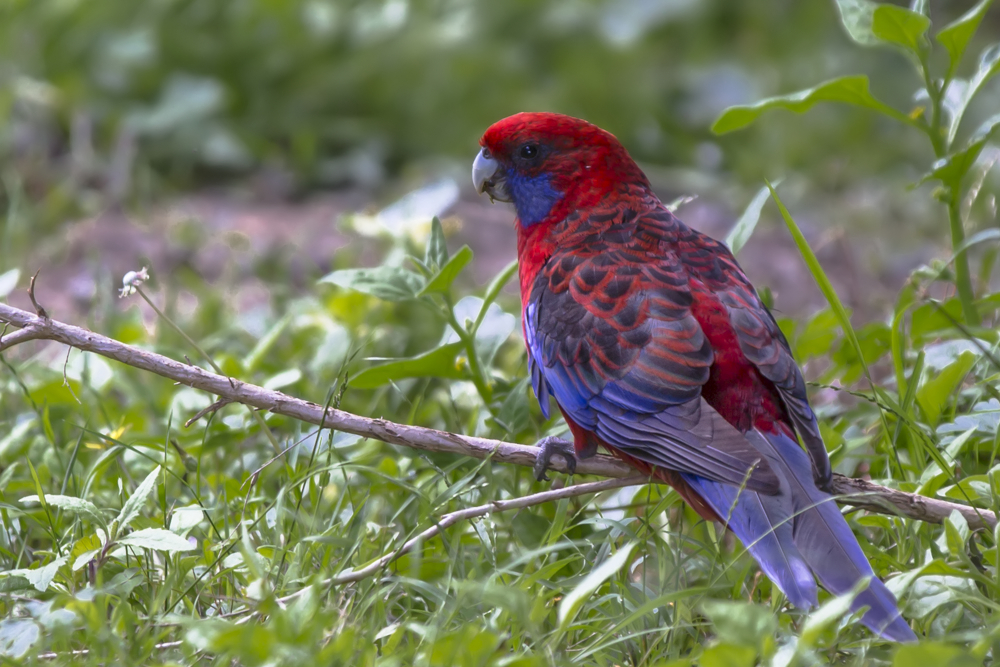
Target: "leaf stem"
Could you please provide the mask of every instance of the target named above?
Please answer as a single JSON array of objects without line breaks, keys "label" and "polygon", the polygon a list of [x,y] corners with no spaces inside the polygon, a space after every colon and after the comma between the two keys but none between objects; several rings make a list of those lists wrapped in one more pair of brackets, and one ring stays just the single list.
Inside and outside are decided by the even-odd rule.
[{"label": "leaf stem", "polygon": [[[941,181],[946,190],[945,201],[947,205],[952,248],[955,253],[955,278],[956,288],[966,322],[972,326],[977,326],[981,323],[976,309],[967,252],[960,249],[965,241],[965,234],[960,205],[961,199],[961,178],[948,182]],[[950,143],[942,130],[942,101],[949,82],[947,78],[942,81],[940,88],[936,85],[931,74],[927,50],[921,50],[920,55],[921,70],[931,106],[931,114],[930,123],[923,126],[930,140],[936,159],[940,160],[947,156]]]},{"label": "leaf stem", "polygon": [[492,391],[479,359],[475,344],[475,337],[466,330],[458,321],[454,313],[454,305],[450,293],[443,294],[445,305],[445,314],[449,324],[459,337],[465,348],[471,374],[471,379],[490,413],[492,416],[493,412],[491,407],[492,399]]}]

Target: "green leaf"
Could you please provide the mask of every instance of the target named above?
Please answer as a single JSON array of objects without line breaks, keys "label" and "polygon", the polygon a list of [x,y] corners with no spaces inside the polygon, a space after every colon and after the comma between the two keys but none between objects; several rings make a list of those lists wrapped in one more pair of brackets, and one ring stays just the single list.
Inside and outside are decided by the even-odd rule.
[{"label": "green leaf", "polygon": [[40,638],[41,632],[39,623],[30,618],[16,618],[10,617],[0,621],[0,656],[7,658],[4,662],[11,664],[23,664],[17,659],[16,663],[10,658],[18,659],[24,656]]},{"label": "green leaf", "polygon": [[489,308],[498,297],[503,288],[518,270],[518,262],[515,260],[509,264],[492,280],[485,293],[480,311],[472,328],[470,333],[475,333],[478,329],[487,315]]},{"label": "green leaf", "polygon": [[156,466],[138,486],[132,496],[127,499],[122,508],[116,520],[118,530],[125,528],[131,521],[137,517],[151,492],[156,488],[160,471],[160,466]]},{"label": "green leaf", "polygon": [[918,54],[921,48],[921,43],[925,43],[924,36],[930,26],[930,19],[926,16],[908,9],[892,5],[880,5],[874,10],[872,24],[872,31],[879,39],[902,47],[911,53]]},{"label": "green leaf", "polygon": [[735,602],[716,600],[706,600],[701,605],[702,610],[712,623],[716,630],[716,635],[721,642],[741,646],[759,647],[765,639],[773,636],[777,628],[775,616],[766,608],[746,602]]},{"label": "green leaf", "polygon": [[293,313],[287,313],[274,324],[263,337],[259,340],[251,351],[246,357],[243,362],[246,373],[253,373],[271,350],[276,343],[282,338],[285,330],[294,318]]},{"label": "green leaf", "polygon": [[867,0],[836,0],[842,23],[849,35],[855,42],[867,46],[879,45],[880,41],[873,31],[873,22],[875,10],[879,7],[878,3]]},{"label": "green leaf", "polygon": [[560,630],[566,630],[575,618],[586,601],[601,585],[625,566],[636,545],[635,541],[631,542],[617,551],[598,566],[589,572],[579,584],[560,601],[558,609],[558,622]]},{"label": "green leaf", "polygon": [[757,662],[757,650],[746,646],[736,646],[723,643],[714,645],[708,648],[700,655],[698,663],[700,667],[753,667]]},{"label": "green leaf", "polygon": [[[93,521],[103,526],[105,522],[100,510],[92,503],[86,500],[80,498],[69,496],[49,494],[45,494],[44,499],[48,504],[72,513],[85,515]],[[42,503],[41,499],[36,495],[31,495],[20,499],[20,503]]]},{"label": "green leaf", "polygon": [[975,362],[977,357],[971,352],[965,351],[957,359],[938,374],[935,378],[924,383],[917,391],[917,401],[924,413],[925,418],[931,426],[936,426],[951,396],[961,383]]},{"label": "green leaf", "polygon": [[0,573],[0,576],[9,577],[22,577],[28,581],[37,591],[42,592],[46,591],[60,568],[67,562],[68,556],[62,556],[43,566],[33,569],[15,569]]},{"label": "green leaf", "polygon": [[821,605],[817,610],[809,614],[802,628],[799,643],[808,647],[816,646],[819,639],[824,633],[838,623],[841,618],[850,611],[852,603],[859,593],[869,585],[869,577],[864,577],[857,582],[848,593],[834,597]]},{"label": "green leaf", "polygon": [[449,255],[442,226],[439,219],[436,215],[432,220],[430,234],[427,243],[425,254],[424,263],[427,267],[438,268],[445,266],[449,259]]},{"label": "green leaf", "polygon": [[831,80],[809,89],[786,95],[768,98],[751,105],[731,107],[725,110],[712,126],[712,131],[718,135],[744,128],[752,123],[766,111],[777,108],[784,108],[796,113],[803,113],[821,102],[840,102],[874,110],[906,124],[913,125],[914,121],[905,115],[877,100],[870,94],[868,77],[864,75],[854,75]]},{"label": "green leaf", "polygon": [[0,274],[0,299],[4,298],[10,294],[16,287],[20,278],[20,270],[16,268]]},{"label": "green leaf", "polygon": [[117,540],[118,546],[125,546],[149,549],[168,552],[191,551],[198,548],[187,540],[172,532],[161,528],[148,528],[133,532]]},{"label": "green leaf", "polygon": [[986,143],[992,134],[1000,125],[1000,113],[984,121],[967,143],[965,147],[948,157],[934,163],[930,176],[939,180],[944,184],[954,188],[960,185],[961,181],[974,165]]},{"label": "green leaf", "polygon": [[406,378],[421,377],[432,377],[458,379],[465,377],[464,371],[456,363],[457,355],[463,351],[463,344],[459,342],[441,346],[430,351],[410,358],[395,360],[363,370],[350,381],[350,386],[363,389],[376,388],[389,382]]},{"label": "green leaf", "polygon": [[949,79],[954,74],[962,58],[969,43],[979,26],[993,0],[982,0],[971,9],[963,15],[945,27],[934,38],[948,51],[950,60],[949,69]]},{"label": "green leaf", "polygon": [[960,646],[938,642],[925,640],[917,644],[909,644],[900,646],[893,657],[892,667],[912,667],[916,665],[923,667],[978,667],[983,664],[982,658],[977,658]]},{"label": "green leaf", "polygon": [[[1000,71],[1000,42],[985,49],[981,55],[977,71],[965,86],[958,100],[949,109],[947,143],[948,147],[954,142],[957,132],[966,109],[971,101],[985,83]],[[954,80],[951,85],[956,86],[965,83],[959,80]]]},{"label": "green leaf", "polygon": [[443,293],[448,291],[455,279],[466,265],[473,259],[473,253],[469,246],[465,245],[449,260],[440,269],[428,282],[424,288],[418,294],[418,296],[435,292]]},{"label": "green leaf", "polygon": [[738,254],[741,249],[750,238],[759,220],[761,211],[769,196],[769,192],[766,185],[757,192],[725,239],[726,244],[734,255]]},{"label": "green leaf", "polygon": [[418,274],[399,267],[383,266],[369,269],[347,269],[335,271],[321,278],[318,282],[332,284],[374,296],[383,300],[397,302],[414,299],[424,286],[424,281]]}]

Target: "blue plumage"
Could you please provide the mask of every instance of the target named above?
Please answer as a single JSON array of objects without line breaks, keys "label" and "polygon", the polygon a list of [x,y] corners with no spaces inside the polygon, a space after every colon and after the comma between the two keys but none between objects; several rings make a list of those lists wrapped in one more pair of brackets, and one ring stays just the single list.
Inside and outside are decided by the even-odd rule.
[{"label": "blue plumage", "polygon": [[512,170],[507,179],[507,187],[515,206],[520,223],[525,226],[530,226],[536,224],[546,218],[554,205],[561,199],[562,193],[553,187],[551,178],[546,174],[534,176],[523,176]]}]

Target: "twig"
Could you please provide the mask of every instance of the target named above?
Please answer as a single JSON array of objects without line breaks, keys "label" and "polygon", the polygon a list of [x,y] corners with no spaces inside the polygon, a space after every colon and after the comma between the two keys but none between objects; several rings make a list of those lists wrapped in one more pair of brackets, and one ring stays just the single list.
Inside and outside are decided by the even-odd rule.
[{"label": "twig", "polygon": [[31,278],[29,282],[28,295],[37,315],[43,318],[49,319],[47,311],[40,305],[36,299],[34,291],[36,280],[40,272],[40,268]]},{"label": "twig", "polygon": [[[506,500],[497,500],[481,505],[462,509],[443,515],[439,521],[406,542],[397,549],[361,568],[342,572],[321,582],[320,585],[335,585],[355,582],[373,575],[380,570],[456,523],[498,512],[520,509],[558,500],[630,486],[648,483],[649,477],[633,476],[620,479],[608,479],[596,482],[583,483],[546,491]],[[277,599],[277,602],[284,604],[304,594],[310,587],[306,587],[292,594]]]},{"label": "twig", "polygon": [[[37,658],[41,660],[52,660],[77,656],[86,656],[90,654],[90,649],[82,649],[58,653],[56,652],[49,652],[38,654]],[[173,641],[160,643],[155,645],[154,649],[159,650],[163,650],[180,647],[184,641]]]},{"label": "twig", "polygon": [[234,402],[227,398],[222,398],[213,403],[209,406],[203,409],[198,412],[184,423],[186,429],[206,415],[217,411],[223,407]]},{"label": "twig", "polygon": [[[222,398],[317,425],[389,443],[427,451],[444,452],[530,467],[535,463],[538,448],[489,439],[466,436],[423,427],[399,424],[382,419],[374,419],[319,405],[175,361],[158,354],[130,346],[82,328],[38,316],[0,303],[0,321],[24,329],[32,329],[36,337],[60,342],[216,395]],[[951,502],[899,491],[835,474],[831,486],[839,502],[881,513],[897,514],[907,518],[939,524],[954,511],[961,513],[973,530],[996,527],[997,519],[994,513]],[[576,473],[626,479],[636,473],[629,465],[607,456],[599,455],[579,462]],[[560,472],[568,472],[563,461],[557,458],[551,467]]]}]

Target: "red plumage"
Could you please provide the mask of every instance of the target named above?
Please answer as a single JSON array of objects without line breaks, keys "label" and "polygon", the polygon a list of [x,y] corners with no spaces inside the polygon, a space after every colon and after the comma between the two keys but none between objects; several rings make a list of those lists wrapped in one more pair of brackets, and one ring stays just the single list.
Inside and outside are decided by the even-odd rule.
[{"label": "red plumage", "polygon": [[[643,173],[614,136],[582,120],[554,114],[523,113],[497,122],[485,132],[472,174],[478,189],[516,206],[522,318],[533,388],[546,415],[554,397],[573,435],[576,455],[587,458],[601,445],[630,464],[670,484],[707,520],[725,519],[768,574],[798,607],[816,605],[816,576],[831,592],[842,593],[873,573],[860,547],[825,488],[830,479],[830,463],[805,391],[805,383],[780,330],[726,245],[683,225],[656,197]],[[905,642],[916,638],[899,615],[892,594],[876,578],[854,603],[870,607],[862,621],[885,637]],[[542,464],[551,454],[548,441],[542,449]]]}]

